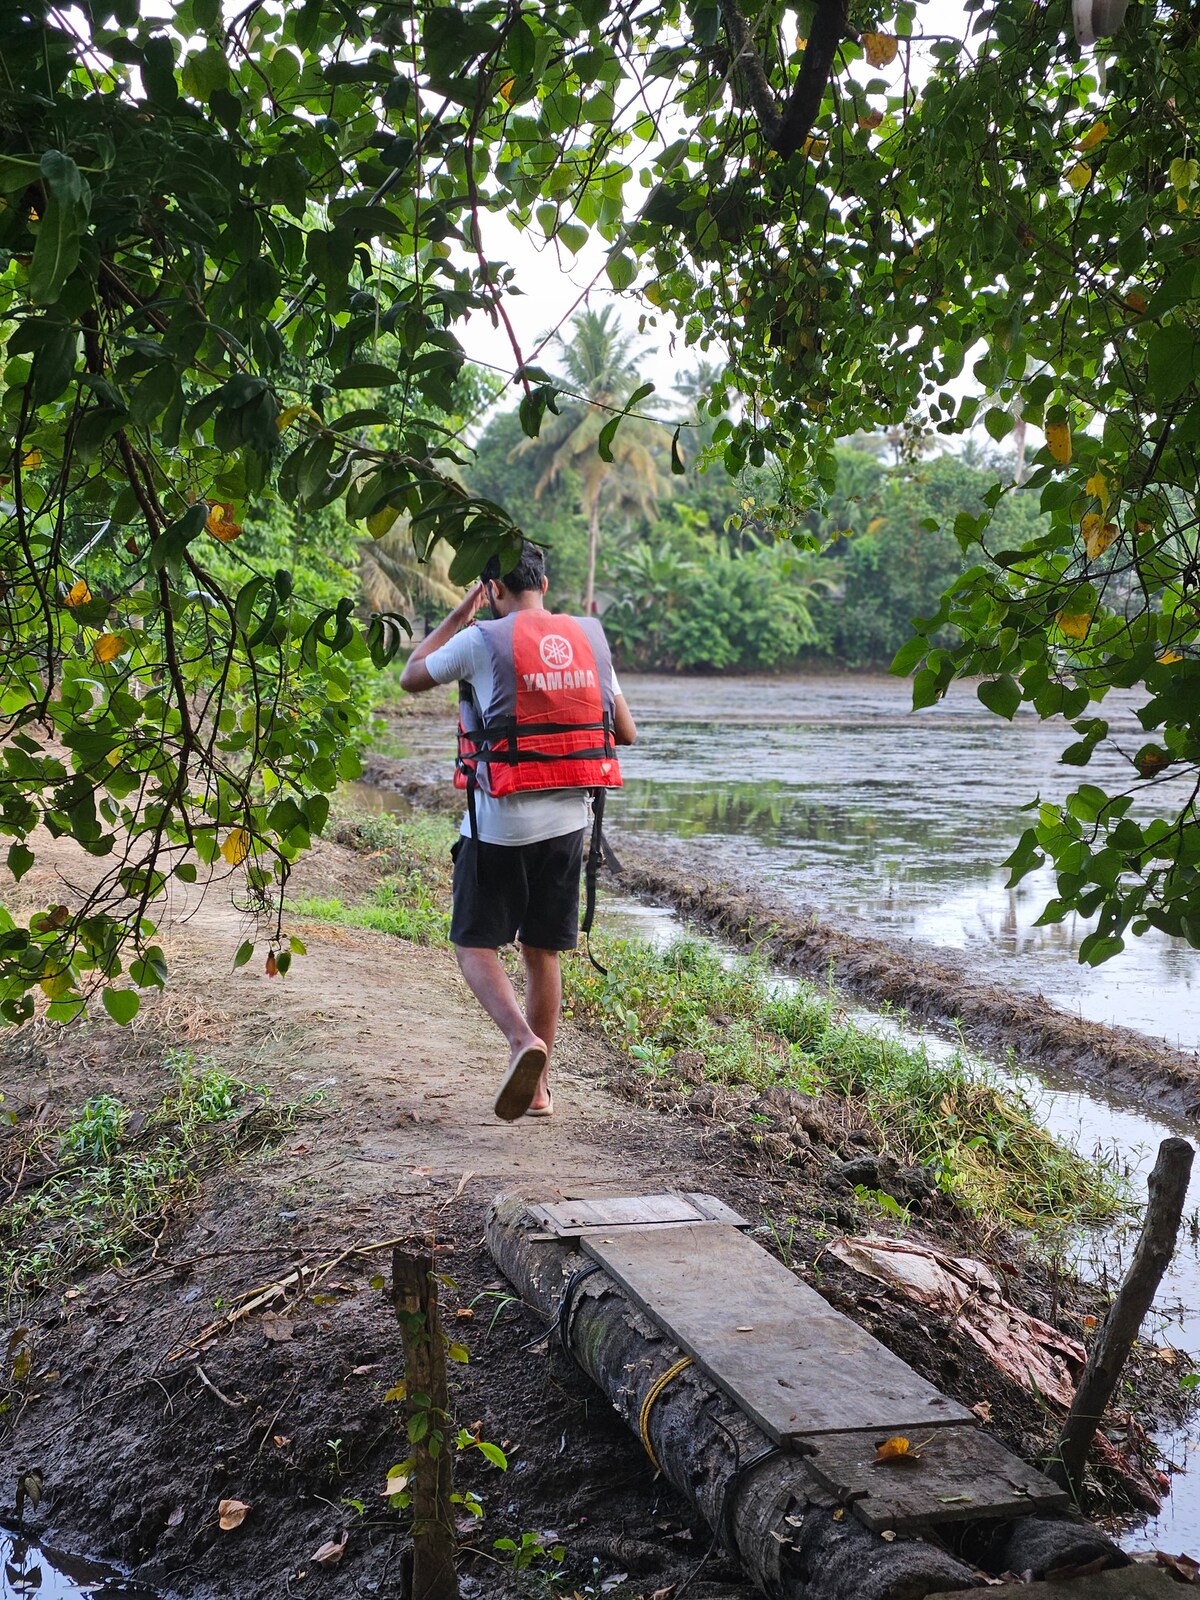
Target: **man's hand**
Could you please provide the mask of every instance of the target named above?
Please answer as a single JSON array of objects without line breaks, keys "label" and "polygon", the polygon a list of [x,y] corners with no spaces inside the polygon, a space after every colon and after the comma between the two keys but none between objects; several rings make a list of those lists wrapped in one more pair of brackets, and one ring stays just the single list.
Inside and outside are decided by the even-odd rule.
[{"label": "man's hand", "polygon": [[400,683],[402,690],[411,693],[419,693],[438,686],[424,665],[424,659],[472,621],[477,612],[490,601],[485,586],[481,583],[476,585],[458,605],[414,648],[401,674]]}]

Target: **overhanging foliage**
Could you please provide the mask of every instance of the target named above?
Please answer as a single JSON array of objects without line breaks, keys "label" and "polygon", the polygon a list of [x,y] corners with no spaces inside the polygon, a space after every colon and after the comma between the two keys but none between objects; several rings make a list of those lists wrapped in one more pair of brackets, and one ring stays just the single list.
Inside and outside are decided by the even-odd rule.
[{"label": "overhanging foliage", "polygon": [[[1200,29],[1189,11],[1134,5],[1118,38],[1081,57],[1064,0],[973,5],[967,38],[924,37],[921,3],[738,10],[731,4],[440,5],[254,4],[227,14],[216,0],[182,0],[165,21],[123,0],[88,12],[6,4],[0,108],[0,315],[4,320],[2,825],[18,877],[36,858],[35,827],[70,835],[98,861],[91,892],[1,933],[5,1017],[28,1016],[38,984],[64,1017],[94,981],[162,982],[151,911],[166,880],[226,865],[244,884],[245,903],[275,916],[271,964],[285,966],[277,896],[289,862],[323,823],[330,788],[355,768],[346,665],[395,650],[394,624],[308,603],[290,574],[241,566],[235,538],[247,510],[272,495],[300,513],[335,503],[375,532],[408,515],[421,556],[438,537],[454,547],[451,577],[464,582],[517,533],[506,512],[461,490],[444,421],[470,315],[507,323],[515,269],[488,253],[491,212],[553,238],[568,261],[599,236],[609,284],[678,319],[690,344],[724,343],[730,369],[711,399],[716,452],[731,471],[777,460],[797,509],[832,486],[835,437],[914,418],[952,436],[973,422],[980,403],[960,396],[968,362],[998,439],[1020,419],[1046,433],[1026,486],[1051,519],[1032,547],[992,550],[987,511],[953,528],[975,562],[926,631],[957,623],[960,649],[907,648],[922,703],[964,672],[987,673],[984,704],[1076,718],[1078,762],[1108,733],[1088,709],[1113,686],[1138,688],[1151,744],[1133,754],[1129,795],[1084,788],[1063,812],[1049,807],[1013,862],[1018,873],[1048,851],[1060,867],[1056,907],[1100,914],[1088,959],[1112,953],[1130,921],[1200,939],[1196,626],[1200,261]],[[522,424],[535,435],[556,391],[542,371],[524,366]],[[1158,823],[1132,815],[1145,784],[1165,811]],[[135,993],[109,991],[113,1015],[132,1014]]]}]

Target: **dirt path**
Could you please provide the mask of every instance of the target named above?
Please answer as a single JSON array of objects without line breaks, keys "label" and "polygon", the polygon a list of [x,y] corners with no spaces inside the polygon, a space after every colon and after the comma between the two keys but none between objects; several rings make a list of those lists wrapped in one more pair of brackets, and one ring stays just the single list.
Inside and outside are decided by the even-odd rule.
[{"label": "dirt path", "polygon": [[[102,1017],[74,1030],[36,1024],[1,1042],[0,1085],[19,1127],[107,1091],[131,1106],[153,1103],[167,1047],[214,1054],[279,1104],[320,1096],[278,1144],[207,1178],[200,1197],[173,1218],[150,1258],[44,1296],[24,1312],[34,1358],[29,1382],[13,1387],[14,1434],[0,1453],[0,1482],[38,1467],[45,1491],[31,1526],[65,1548],[126,1563],[161,1592],[255,1597],[331,1592],[388,1593],[404,1553],[396,1517],[379,1497],[388,1466],[405,1456],[399,1405],[384,1398],[400,1376],[399,1340],[388,1303],[370,1281],[388,1270],[388,1251],[346,1257],[311,1299],[284,1292],[267,1309],[172,1360],[243,1294],[287,1273],[390,1238],[434,1239],[454,1285],[445,1295],[473,1357],[458,1386],[459,1418],[507,1449],[511,1469],[502,1475],[469,1450],[460,1475],[487,1506],[463,1592],[501,1594],[520,1581],[492,1541],[533,1531],[562,1537],[580,1577],[630,1575],[618,1594],[650,1596],[696,1565],[705,1547],[672,1493],[655,1484],[638,1447],[574,1374],[524,1348],[540,1326],[510,1299],[480,1243],[484,1207],[499,1190],[518,1188],[543,1196],[705,1187],[716,1176],[695,1137],[664,1138],[661,1121],[604,1088],[608,1051],[567,1025],[555,1055],[555,1119],[503,1125],[490,1109],[505,1057],[503,1042],[473,1005],[450,954],[358,930],[295,922],[308,950],[283,981],[265,977],[259,961],[233,972],[232,955],[249,929],[218,891],[201,900],[177,893],[163,941],[172,969],[171,987],[123,1031]],[[350,852],[323,845],[302,871],[300,889],[349,894],[370,875]],[[21,897],[51,904],[65,893],[54,869],[42,865],[21,884]],[[345,1528],[352,1534],[337,1578],[306,1558]],[[218,1530],[218,1502],[232,1497],[253,1507],[238,1531]],[[703,1597],[709,1574],[729,1593],[718,1556],[692,1593]]]},{"label": "dirt path", "polygon": [[[795,1136],[751,1087],[690,1092],[639,1073],[598,1038],[565,1024],[554,1064],[554,1120],[501,1125],[490,1108],[505,1056],[502,1042],[474,1007],[448,952],[348,928],[296,923],[309,951],[282,981],[264,976],[260,956],[236,972],[231,958],[248,930],[218,890],[199,903],[179,894],[165,936],[172,986],[123,1031],[102,1016],[70,1030],[38,1023],[0,1040],[0,1089],[17,1122],[3,1137],[16,1144],[40,1126],[53,1131],[90,1096],[110,1092],[131,1109],[153,1106],[162,1093],[167,1049],[214,1056],[281,1108],[305,1100],[273,1139],[206,1174],[195,1198],[173,1208],[133,1260],[8,1308],[32,1355],[28,1374],[8,1381],[0,1484],[38,1469],[45,1489],[31,1527],[72,1550],[122,1561],[166,1596],[395,1595],[407,1547],[401,1521],[379,1496],[389,1468],[408,1453],[394,1387],[402,1373],[397,1328],[381,1282],[390,1239],[432,1240],[446,1269],[445,1314],[471,1353],[454,1389],[457,1422],[506,1450],[509,1471],[500,1473],[469,1445],[458,1459],[460,1486],[480,1494],[486,1515],[464,1529],[464,1596],[543,1594],[559,1563],[539,1554],[525,1573],[494,1542],[532,1533],[565,1550],[559,1582],[590,1599],[661,1600],[689,1578],[688,1600],[748,1594],[632,1437],[544,1339],[541,1325],[513,1299],[481,1245],[483,1210],[498,1190],[517,1189],[548,1199],[581,1193],[706,1189],[734,1204],[809,1278],[831,1231],[864,1227],[848,1185],[831,1183],[832,1167],[871,1143],[837,1111]],[[1031,1454],[1042,1441],[1045,1420],[1033,1400],[997,1375],[953,1326],[868,1296],[828,1257],[819,1273],[820,1290],[956,1398],[991,1406],[1004,1442]],[[302,867],[296,890],[353,899],[374,881],[370,862],[326,843]],[[926,1224],[931,1241],[1004,1261],[1011,1244],[980,1239],[949,1203]],[[250,1315],[216,1328],[251,1293],[292,1275],[307,1268],[306,1291],[282,1286]],[[53,868],[39,865],[19,893],[44,905],[64,895]],[[1036,1313],[1054,1314],[1059,1288],[1031,1280],[1014,1289]],[[251,1507],[240,1528],[221,1531],[217,1507],[228,1498]],[[314,1552],[348,1534],[337,1568],[313,1563]]]}]

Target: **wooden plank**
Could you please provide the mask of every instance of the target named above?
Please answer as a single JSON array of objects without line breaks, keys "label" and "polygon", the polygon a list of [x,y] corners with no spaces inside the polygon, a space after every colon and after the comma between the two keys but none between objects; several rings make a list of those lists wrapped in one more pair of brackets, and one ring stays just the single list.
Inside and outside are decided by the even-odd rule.
[{"label": "wooden plank", "polygon": [[945,1427],[921,1436],[910,1436],[911,1444],[923,1446],[918,1458],[875,1465],[876,1450],[888,1435],[880,1432],[825,1434],[808,1441],[807,1465],[843,1503],[850,1505],[856,1517],[875,1532],[890,1528],[902,1532],[953,1521],[1017,1516],[1034,1511],[1056,1510],[1067,1506],[1070,1498],[1046,1477],[1009,1452],[991,1436],[975,1427]]},{"label": "wooden plank", "polygon": [[579,1197],[551,1204],[536,1204],[529,1207],[531,1215],[554,1237],[577,1237],[590,1229],[641,1226],[658,1226],[709,1221],[740,1227],[750,1226],[736,1212],[715,1197],[698,1193],[660,1193],[633,1197]]},{"label": "wooden plank", "polygon": [[711,1378],[777,1443],[790,1443],[799,1436],[855,1430],[905,1432],[972,1420],[970,1412],[935,1389],[864,1330],[830,1306],[759,1245],[734,1228],[708,1223],[583,1234],[580,1244]]}]

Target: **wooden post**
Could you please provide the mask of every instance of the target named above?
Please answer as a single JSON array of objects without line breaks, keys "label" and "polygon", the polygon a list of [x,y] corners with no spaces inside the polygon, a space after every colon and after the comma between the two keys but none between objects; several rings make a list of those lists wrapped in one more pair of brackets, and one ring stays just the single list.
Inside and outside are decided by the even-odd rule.
[{"label": "wooden post", "polygon": [[424,1413],[427,1431],[412,1444],[413,1570],[410,1600],[458,1600],[458,1587],[455,1566],[456,1540],[452,1510],[452,1457],[444,1340],[441,1327],[434,1262],[431,1254],[412,1255],[396,1247],[393,1253],[393,1304],[402,1331],[409,1421]]},{"label": "wooden post", "polygon": [[1174,1251],[1194,1154],[1193,1148],[1184,1138],[1172,1137],[1163,1141],[1148,1181],[1148,1201],[1141,1235],[1130,1267],[1094,1343],[1053,1456],[1045,1468],[1048,1476],[1069,1491],[1082,1509],[1085,1465],[1089,1447]]}]

